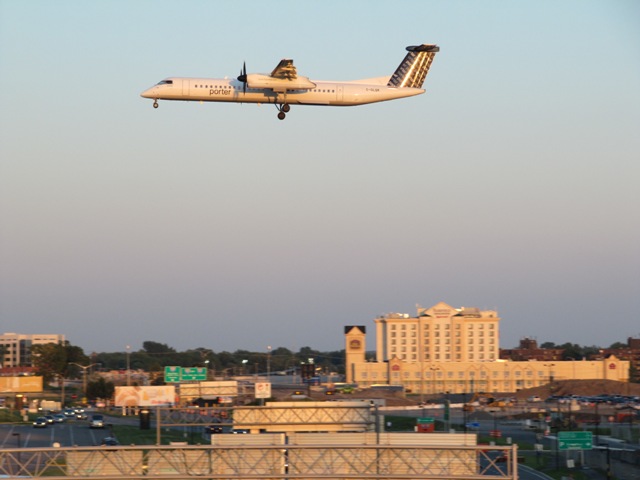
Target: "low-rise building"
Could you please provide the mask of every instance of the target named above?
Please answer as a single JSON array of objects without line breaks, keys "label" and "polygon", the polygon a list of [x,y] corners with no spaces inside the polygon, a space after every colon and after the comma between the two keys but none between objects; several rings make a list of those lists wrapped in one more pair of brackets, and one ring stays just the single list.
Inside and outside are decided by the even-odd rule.
[{"label": "low-rise building", "polygon": [[521,361],[527,361],[531,360],[542,361],[559,361],[563,359],[564,348],[540,348],[535,339],[526,337],[520,340],[519,347],[511,349],[500,349],[500,358],[504,360]]},{"label": "low-rise building", "polygon": [[640,338],[636,339],[629,337],[627,340],[627,345],[616,348],[599,349],[599,353],[590,357],[595,360],[602,359],[612,356],[629,361],[630,365],[630,381],[635,383],[640,381]]}]

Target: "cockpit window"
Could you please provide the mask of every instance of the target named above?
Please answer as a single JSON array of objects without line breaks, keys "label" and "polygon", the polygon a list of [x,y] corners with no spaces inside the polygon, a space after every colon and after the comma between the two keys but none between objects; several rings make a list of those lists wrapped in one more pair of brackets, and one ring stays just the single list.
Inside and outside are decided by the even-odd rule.
[{"label": "cockpit window", "polygon": [[173,84],[173,80],[163,80],[159,82],[158,85],[171,85]]}]

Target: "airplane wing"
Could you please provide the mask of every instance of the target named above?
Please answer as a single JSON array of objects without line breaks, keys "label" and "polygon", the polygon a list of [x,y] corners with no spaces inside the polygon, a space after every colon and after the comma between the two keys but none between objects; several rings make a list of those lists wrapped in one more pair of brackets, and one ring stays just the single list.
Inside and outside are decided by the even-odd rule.
[{"label": "airplane wing", "polygon": [[312,82],[306,77],[297,75],[297,71],[292,59],[284,59],[279,62],[270,75],[262,74],[244,74],[237,78],[242,81],[246,81],[249,88],[264,89],[270,89],[278,93],[284,93],[295,90],[309,90],[315,88],[316,84]]},{"label": "airplane wing", "polygon": [[292,80],[297,78],[297,71],[292,59],[282,59],[279,63],[274,69],[271,73],[270,76],[274,78],[281,79]]}]

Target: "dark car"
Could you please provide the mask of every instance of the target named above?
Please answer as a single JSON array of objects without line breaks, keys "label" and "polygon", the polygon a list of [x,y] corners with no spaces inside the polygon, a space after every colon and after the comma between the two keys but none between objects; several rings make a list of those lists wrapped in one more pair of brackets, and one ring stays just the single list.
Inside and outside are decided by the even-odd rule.
[{"label": "dark car", "polygon": [[48,425],[49,424],[46,418],[44,417],[38,417],[33,423],[33,427],[36,428],[46,428]]},{"label": "dark car", "polygon": [[120,445],[119,441],[114,437],[106,437],[102,439],[101,444],[101,445],[106,446],[115,446]]}]

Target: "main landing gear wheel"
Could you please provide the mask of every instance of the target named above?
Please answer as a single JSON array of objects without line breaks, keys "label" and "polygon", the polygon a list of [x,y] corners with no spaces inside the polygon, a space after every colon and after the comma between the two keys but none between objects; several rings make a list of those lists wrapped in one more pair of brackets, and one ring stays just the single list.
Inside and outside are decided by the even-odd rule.
[{"label": "main landing gear wheel", "polygon": [[158,108],[159,105],[158,105],[157,101],[154,101],[153,106],[154,108]]},{"label": "main landing gear wheel", "polygon": [[286,103],[278,105],[276,103],[276,108],[278,109],[279,113],[278,112],[278,117],[280,120],[284,120],[286,116],[285,114],[289,112],[290,110],[290,105]]}]

